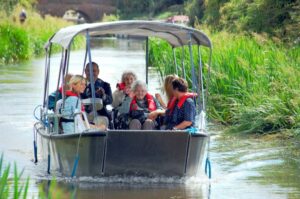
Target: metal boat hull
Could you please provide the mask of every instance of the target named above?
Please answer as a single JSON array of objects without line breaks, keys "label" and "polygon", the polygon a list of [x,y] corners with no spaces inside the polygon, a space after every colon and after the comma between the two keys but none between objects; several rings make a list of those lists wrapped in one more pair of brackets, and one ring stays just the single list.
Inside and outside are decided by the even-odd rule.
[{"label": "metal boat hull", "polygon": [[149,176],[195,176],[201,167],[207,138],[207,134],[190,134],[186,132],[162,131],[147,131],[113,130],[105,132],[92,132],[80,134],[60,135],[48,135],[42,127],[37,130],[40,146],[43,150],[42,154],[45,159],[50,153],[51,164],[51,168],[59,171],[66,176],[71,176],[76,156],[78,150],[79,159],[76,171],[76,176],[109,176],[120,175]]}]

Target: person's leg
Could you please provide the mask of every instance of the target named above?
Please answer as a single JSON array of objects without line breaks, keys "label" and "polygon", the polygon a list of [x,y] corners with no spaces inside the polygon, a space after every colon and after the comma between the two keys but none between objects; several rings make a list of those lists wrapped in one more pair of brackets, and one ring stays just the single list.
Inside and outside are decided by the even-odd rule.
[{"label": "person's leg", "polygon": [[106,126],[104,127],[108,128],[109,122],[108,118],[105,116],[96,116],[93,121],[96,126]]},{"label": "person's leg", "polygon": [[151,130],[155,129],[155,125],[154,121],[153,121],[149,119],[147,119],[143,124],[143,125],[142,129],[145,130]]},{"label": "person's leg", "polygon": [[141,130],[141,126],[142,128],[141,122],[137,119],[133,119],[130,123],[129,125],[129,129],[134,130]]}]

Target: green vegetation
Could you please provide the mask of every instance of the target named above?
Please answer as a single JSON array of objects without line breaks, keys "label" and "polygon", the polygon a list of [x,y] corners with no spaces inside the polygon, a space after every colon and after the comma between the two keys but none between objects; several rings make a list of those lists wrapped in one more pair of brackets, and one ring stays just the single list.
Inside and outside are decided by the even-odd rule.
[{"label": "green vegetation", "polygon": [[[215,121],[227,125],[231,125],[230,129],[237,132],[254,133],[262,133],[280,131],[286,129],[293,129],[296,133],[300,133],[300,97],[299,93],[300,75],[300,46],[286,47],[281,44],[276,44],[271,40],[260,35],[254,34],[252,36],[232,34],[224,31],[210,34],[214,46],[209,93],[210,93],[208,112],[210,118]],[[175,72],[172,56],[171,48],[166,42],[151,39],[150,61],[153,66],[158,67],[163,75]],[[203,60],[207,60],[208,52],[202,48],[203,55]],[[189,57],[186,49],[185,64],[189,67]],[[176,58],[180,60],[179,50]],[[194,49],[195,57],[196,57],[196,49]],[[205,62],[206,70],[207,72],[207,66]]]},{"label": "green vegetation", "polygon": [[0,158],[0,197],[1,199],[12,198],[16,199],[19,198],[23,198],[25,199],[27,196],[29,184],[29,178],[26,179],[25,184],[23,183],[21,179],[23,172],[23,171],[20,173],[18,172],[16,164],[14,164],[14,174],[12,180],[10,177],[10,164],[8,165],[4,168],[3,157],[3,153]]},{"label": "green vegetation", "polygon": [[[18,62],[30,59],[34,56],[41,56],[44,52],[44,46],[47,41],[57,30],[61,28],[73,24],[66,21],[55,17],[47,16],[43,18],[33,9],[31,7],[31,3],[28,1],[23,1],[28,3],[13,5],[15,4],[8,4],[13,8],[7,9],[12,11],[8,12],[0,9],[0,16],[2,19],[0,23],[0,64],[4,64]],[[23,24],[18,21],[18,16],[24,6],[26,8],[27,16],[27,20]],[[76,48],[83,46],[83,38],[78,37],[73,47]],[[57,51],[60,49],[56,48],[53,50]],[[9,7],[7,4],[5,7]],[[2,4],[2,9],[4,8]]]},{"label": "green vegetation", "polygon": [[277,37],[281,39],[292,43],[296,40],[299,40],[300,18],[300,1],[296,0],[218,0],[188,0],[186,4],[186,10],[191,19],[192,24],[194,24],[196,16],[202,24],[208,25],[211,29],[219,31],[222,30],[226,30],[232,32],[247,32],[266,33],[272,37]]}]

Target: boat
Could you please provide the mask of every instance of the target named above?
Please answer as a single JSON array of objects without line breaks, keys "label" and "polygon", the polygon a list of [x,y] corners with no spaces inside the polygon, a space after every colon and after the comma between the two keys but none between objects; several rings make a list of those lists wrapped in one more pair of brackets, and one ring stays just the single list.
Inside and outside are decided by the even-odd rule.
[{"label": "boat", "polygon": [[[196,29],[163,22],[147,21],[118,21],[114,22],[85,24],[69,26],[61,29],[52,36],[45,46],[46,51],[45,66],[45,76],[43,102],[35,111],[40,113],[34,126],[34,155],[36,164],[41,157],[47,162],[47,172],[58,171],[64,176],[76,177],[85,176],[158,176],[171,176],[186,177],[197,176],[201,170],[206,150],[209,143],[209,136],[206,125],[206,102],[208,90],[208,83],[204,83],[204,73],[200,47],[208,47],[210,54],[208,64],[211,62],[212,46],[211,42],[207,35]],[[146,83],[148,83],[149,53],[148,37],[154,37],[166,40],[172,47],[174,59],[174,66],[178,75],[186,79],[186,70],[191,67],[192,91],[198,94],[195,100],[197,110],[196,127],[185,130],[137,130],[115,129],[99,130],[91,129],[71,134],[60,134],[58,125],[60,115],[50,111],[48,105],[50,65],[51,65],[52,45],[58,45],[62,49],[57,88],[64,83],[64,77],[68,70],[71,45],[77,35],[83,35],[86,39],[86,50],[84,64],[92,62],[91,52],[91,38],[96,37],[120,35],[136,36],[144,38],[146,43]],[[176,59],[176,53],[182,53],[181,57],[185,57],[187,47],[190,54],[190,66],[186,66],[182,58],[180,65]],[[198,57],[199,63],[195,64],[192,50],[193,46],[198,46]],[[91,100],[92,105],[95,106],[95,100]],[[208,163],[206,159],[206,167]]]}]

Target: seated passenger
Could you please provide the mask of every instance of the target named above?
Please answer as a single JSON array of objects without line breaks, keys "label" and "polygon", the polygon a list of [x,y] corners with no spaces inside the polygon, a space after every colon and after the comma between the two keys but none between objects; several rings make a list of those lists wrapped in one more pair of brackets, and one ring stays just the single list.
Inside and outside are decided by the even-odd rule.
[{"label": "seated passenger", "polygon": [[136,81],[133,86],[132,92],[129,94],[130,100],[127,100],[122,103],[122,110],[126,110],[127,113],[129,113],[130,121],[129,125],[129,129],[135,130],[139,130],[141,129],[146,130],[150,130],[154,129],[158,125],[156,121],[148,117],[151,113],[152,112],[159,109],[161,110],[161,106],[160,105],[154,97],[147,92],[147,86],[144,82],[140,81]]},{"label": "seated passenger", "polygon": [[[164,84],[164,92],[166,93],[167,101],[170,102],[173,97],[173,94],[172,81],[177,78],[179,77],[176,75],[169,75],[165,77]],[[164,109],[167,109],[167,104],[163,101],[162,96],[158,93],[156,93],[155,96],[156,98]]]},{"label": "seated passenger", "polygon": [[[70,80],[70,82],[69,82],[71,90],[66,92],[66,100],[65,98],[64,106],[60,111],[62,115],[61,122],[63,130],[65,134],[75,133],[84,131],[87,127],[83,121],[81,115],[81,111],[85,108],[81,105],[81,101],[79,97],[86,87],[86,82],[84,78],[82,76],[78,75],[74,75]],[[98,126],[99,128],[103,129],[106,127],[102,126]],[[97,127],[93,126],[91,127],[95,128]]]},{"label": "seated passenger", "polygon": [[[110,84],[106,82],[99,78],[98,77],[98,76],[100,72],[98,64],[94,62],[92,62],[93,70],[93,75],[95,91],[95,97],[97,98],[101,98],[103,102],[103,107],[101,110],[97,110],[98,115],[103,116],[105,116],[100,118],[105,121],[103,121],[104,124],[105,122],[108,127],[109,122],[111,118],[110,114],[106,107],[106,105],[110,105],[112,102],[112,94]],[[84,91],[81,95],[82,99],[92,98],[92,92],[91,87],[90,76],[89,63],[85,66],[85,71],[86,77],[89,81],[87,86]],[[85,108],[87,113],[92,113],[92,106],[90,106]]]},{"label": "seated passenger", "polygon": [[192,99],[195,95],[187,92],[188,88],[188,84],[185,80],[181,78],[177,78],[172,81],[172,85],[174,98],[170,102],[167,110],[165,115],[165,119],[166,129],[177,130],[183,130],[185,129],[193,126],[195,122],[196,111],[195,104],[194,100]]},{"label": "seated passenger", "polygon": [[65,77],[63,86],[65,87],[62,87],[62,86],[56,91],[55,91],[49,95],[48,100],[48,108],[49,110],[53,110],[54,112],[55,108],[56,102],[61,99],[62,99],[62,91],[67,92],[65,91],[70,90],[69,83],[70,79],[72,78],[72,74],[67,74]]},{"label": "seated passenger", "polygon": [[129,71],[124,71],[126,72],[123,72],[121,80],[122,80],[120,84],[119,82],[117,85],[117,90],[114,91],[113,96],[113,100],[112,105],[115,109],[119,107],[125,99],[126,98],[128,98],[128,96],[131,90],[132,83],[137,79],[135,74],[133,72]]}]

